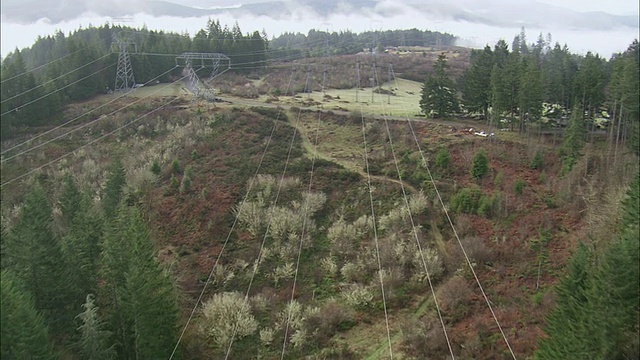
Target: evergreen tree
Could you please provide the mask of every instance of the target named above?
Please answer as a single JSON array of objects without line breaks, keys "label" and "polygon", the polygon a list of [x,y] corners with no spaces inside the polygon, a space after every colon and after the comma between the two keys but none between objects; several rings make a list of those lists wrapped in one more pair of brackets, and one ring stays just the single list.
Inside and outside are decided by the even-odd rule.
[{"label": "evergreen tree", "polygon": [[606,251],[600,265],[595,272],[593,279],[594,286],[590,294],[590,299],[594,304],[592,313],[584,316],[591,315],[588,332],[591,336],[585,340],[590,342],[595,348],[588,358],[597,359],[628,359],[638,355],[640,348],[638,326],[640,321],[639,310],[639,304],[640,294],[638,284],[640,264],[640,233],[637,221],[634,226],[629,226],[624,232],[619,240],[615,241]]},{"label": "evergreen tree", "polygon": [[446,55],[440,54],[434,65],[434,70],[433,74],[429,75],[422,88],[422,92],[420,104],[423,113],[429,116],[440,117],[445,117],[458,110],[458,102],[456,94],[455,85],[452,80],[448,77],[447,72],[448,66],[446,62]]},{"label": "evergreen tree", "polygon": [[471,112],[480,112],[486,120],[488,117],[488,110],[491,99],[491,87],[487,86],[491,80],[491,73],[494,65],[493,54],[488,44],[482,51],[476,51],[472,52],[471,63],[464,76],[463,89],[462,94],[465,106]]},{"label": "evergreen tree", "polygon": [[637,156],[640,152],[640,64],[637,60],[637,54],[638,50],[636,47],[635,54],[629,54],[624,61],[622,72],[622,77],[620,87],[620,101],[623,115],[625,116],[625,123],[627,130],[629,140],[629,147]]},{"label": "evergreen tree", "polygon": [[586,130],[582,114],[581,106],[577,105],[573,109],[569,121],[569,125],[564,134],[563,143],[561,151],[563,162],[563,166],[562,173],[564,174],[570,171],[573,166],[581,155],[581,151],[584,146]]},{"label": "evergreen tree", "polygon": [[27,72],[27,68],[21,52],[17,48],[14,53],[9,55],[2,63],[2,69],[0,76],[2,83],[0,90],[2,101],[0,105],[0,110],[3,115],[1,121],[2,138],[5,139],[10,136],[13,127],[30,126],[37,125],[49,111],[45,108],[39,108],[40,102],[34,104],[30,104],[42,96],[42,87],[36,87],[36,80],[32,72]]},{"label": "evergreen tree", "polygon": [[6,248],[6,264],[25,285],[25,289],[33,295],[36,308],[42,311],[48,323],[56,332],[66,328],[73,317],[67,311],[69,293],[64,275],[64,266],[61,260],[62,256],[59,242],[52,230],[52,209],[39,184],[35,184],[32,191],[27,195],[17,223],[12,230],[7,239]]},{"label": "evergreen tree", "polygon": [[471,174],[473,178],[478,179],[482,177],[487,174],[488,170],[488,160],[486,156],[483,151],[478,151],[474,156],[472,162]]},{"label": "evergreen tree", "polygon": [[636,225],[640,222],[640,176],[637,181],[633,181],[629,190],[627,196],[623,202],[625,210],[623,214],[622,228],[624,229]]},{"label": "evergreen tree", "polygon": [[115,359],[117,354],[115,350],[114,345],[110,345],[111,341],[111,332],[104,329],[104,325],[101,321],[98,312],[98,308],[94,303],[94,298],[92,294],[86,295],[86,300],[83,306],[84,311],[76,317],[82,322],[78,329],[80,336],[80,340],[77,345],[81,354],[83,359],[94,360],[106,360]]},{"label": "evergreen tree", "polygon": [[0,289],[1,300],[0,305],[1,309],[0,314],[0,358],[5,359],[56,359],[57,356],[49,339],[48,329],[41,314],[37,310],[32,296],[21,286],[18,278],[8,270],[3,270],[0,276]]},{"label": "evergreen tree", "polygon": [[535,58],[528,56],[530,57],[525,58],[524,70],[520,79],[520,90],[518,94],[519,98],[520,131],[524,131],[526,121],[533,122],[540,120],[542,113],[542,107],[543,97],[540,72]]},{"label": "evergreen tree", "polygon": [[110,328],[114,330],[114,335],[118,343],[118,354],[130,354],[131,352],[127,338],[128,335],[123,314],[122,300],[126,275],[130,262],[130,252],[128,239],[125,235],[127,226],[127,218],[126,207],[120,206],[121,210],[114,212],[114,218],[105,223],[105,231],[103,236],[102,247],[100,258],[100,277],[104,283],[100,288],[100,292],[98,298],[109,322]]},{"label": "evergreen tree", "polygon": [[588,359],[589,352],[585,346],[589,342],[582,339],[587,335],[585,324],[590,315],[589,311],[588,292],[590,287],[589,270],[591,266],[590,256],[585,246],[581,243],[572,257],[567,267],[567,275],[561,280],[556,289],[556,308],[548,315],[545,332],[549,337],[540,339],[538,351],[536,353],[536,359]]},{"label": "evergreen tree", "polygon": [[63,223],[68,227],[69,227],[73,219],[79,210],[82,197],[81,191],[79,191],[71,174],[66,174],[63,180],[63,185],[62,193],[59,200],[59,205],[62,215]]},{"label": "evergreen tree", "polygon": [[582,243],[569,261],[567,276],[561,281],[556,289],[556,308],[549,314],[545,328],[546,337],[539,340],[539,348],[535,355],[535,359],[625,359],[636,358],[640,349],[639,331],[640,313],[638,279],[640,275],[640,220],[637,211],[640,188],[640,178],[636,177],[628,193],[624,210],[625,214],[636,213],[631,217],[626,217],[619,235],[614,235],[614,239],[605,249],[602,254],[594,254],[594,262]]},{"label": "evergreen tree", "polygon": [[494,49],[493,52],[495,64],[502,68],[504,67],[507,61],[509,56],[509,52],[507,43],[503,40],[501,39],[494,45]]},{"label": "evergreen tree", "polygon": [[121,343],[118,353],[120,358],[165,358],[172,352],[176,337],[177,309],[171,281],[156,262],[149,233],[138,209],[122,205],[118,209],[118,216],[108,227],[103,247],[102,270],[105,283],[103,288],[105,301],[105,306],[113,328],[116,329],[116,337]]},{"label": "evergreen tree", "polygon": [[111,168],[105,184],[104,196],[102,200],[102,205],[106,219],[113,219],[118,206],[122,200],[126,179],[125,170],[120,160],[116,160],[113,164]]},{"label": "evergreen tree", "polygon": [[96,291],[97,287],[98,273],[98,265],[103,228],[103,219],[93,210],[93,200],[89,194],[84,194],[78,206],[76,215],[71,222],[69,233],[61,238],[61,242],[62,254],[66,269],[66,274],[67,284],[72,293],[73,303],[77,307],[85,301],[85,295]]},{"label": "evergreen tree", "polygon": [[507,106],[506,110],[510,112],[511,126],[511,130],[513,130],[513,126],[515,122],[515,116],[518,112],[520,84],[520,80],[522,75],[522,65],[520,53],[516,50],[515,50],[510,53],[502,73],[502,86],[504,87],[505,103]]},{"label": "evergreen tree", "polygon": [[492,119],[495,124],[502,120],[503,113],[509,109],[509,93],[508,89],[504,84],[503,74],[504,70],[496,63],[492,69],[490,82],[491,96],[491,103]]},{"label": "evergreen tree", "polygon": [[605,80],[604,60],[597,55],[594,55],[589,51],[582,61],[574,80],[576,100],[582,103],[583,109],[588,111],[591,116],[602,104],[605,98],[604,94]]}]

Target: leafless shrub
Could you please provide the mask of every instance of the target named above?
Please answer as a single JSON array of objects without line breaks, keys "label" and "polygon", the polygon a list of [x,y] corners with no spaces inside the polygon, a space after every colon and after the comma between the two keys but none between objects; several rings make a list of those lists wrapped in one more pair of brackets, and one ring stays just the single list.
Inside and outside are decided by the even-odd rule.
[{"label": "leafless shrub", "polygon": [[301,232],[303,220],[301,214],[295,212],[287,208],[279,207],[274,207],[269,211],[268,216],[270,216],[270,234],[273,239],[279,242],[288,239],[290,234],[295,234],[294,238]]},{"label": "leafless shrub", "polygon": [[237,292],[227,292],[214,295],[204,303],[202,326],[207,335],[213,342],[217,346],[222,348],[228,345],[234,332],[237,339],[253,334],[256,330],[258,324],[251,312],[251,308],[249,302],[244,296]]},{"label": "leafless shrub", "polygon": [[423,282],[427,280],[427,274],[425,271],[425,264],[432,281],[437,279],[443,274],[443,264],[436,250],[426,247],[422,247],[422,251],[419,251],[416,245],[413,258],[413,265],[416,270],[413,279],[418,282]]},{"label": "leafless shrub", "polygon": [[447,349],[447,345],[446,338],[442,329],[435,320],[420,321],[420,320],[410,318],[400,323],[401,338],[400,345],[403,352],[417,359],[440,359]]},{"label": "leafless shrub", "polygon": [[[397,290],[402,287],[405,282],[405,278],[402,268],[396,267],[388,270],[384,269],[378,272],[375,277],[371,281],[371,287],[373,288],[377,287],[380,288],[380,278],[382,278],[382,282],[384,286],[386,300],[389,302],[395,302],[398,298],[398,294]],[[380,300],[381,296],[381,292],[377,290],[376,295]]]},{"label": "leafless shrub", "polygon": [[303,199],[304,209],[307,216],[313,216],[317,212],[322,209],[326,202],[327,198],[325,194],[320,192],[303,192]]},{"label": "leafless shrub", "polygon": [[253,310],[257,312],[264,312],[269,307],[270,299],[268,297],[261,293],[259,293],[250,298],[250,300]]},{"label": "leafless shrub", "polygon": [[379,224],[379,228],[381,231],[392,232],[400,231],[404,226],[408,219],[408,213],[406,208],[403,204],[393,209],[387,214],[380,217]]},{"label": "leafless shrub", "polygon": [[472,292],[467,283],[466,280],[458,276],[453,276],[442,285],[438,290],[437,296],[439,304],[443,312],[447,315],[457,314],[462,316],[466,315],[466,305],[467,299],[471,296]]},{"label": "leafless shrub", "polygon": [[365,215],[363,215],[357,219],[353,224],[359,237],[363,237],[370,233],[372,231],[373,227],[373,221],[372,217]]},{"label": "leafless shrub", "polygon": [[236,212],[240,226],[255,238],[262,231],[265,214],[264,205],[259,198],[257,201],[253,202],[250,201],[239,204],[236,208]]},{"label": "leafless shrub", "polygon": [[259,334],[261,342],[264,346],[269,346],[273,342],[275,333],[274,329],[270,328],[265,328],[260,330]]},{"label": "leafless shrub", "polygon": [[355,282],[362,279],[364,270],[361,264],[357,262],[353,262],[347,261],[343,266],[340,271],[344,280],[347,282]]},{"label": "leafless shrub", "polygon": [[323,258],[320,263],[322,268],[326,271],[329,276],[334,277],[336,276],[338,272],[338,268],[337,264],[334,259],[330,256]]},{"label": "leafless shrub", "polygon": [[358,236],[355,226],[349,224],[341,218],[333,224],[328,230],[327,236],[331,244],[331,249],[333,254],[349,254],[353,249],[354,244]]},{"label": "leafless shrub", "polygon": [[395,236],[392,236],[390,244],[394,245],[393,246],[393,254],[398,264],[406,268],[411,263],[413,254],[412,249],[410,245],[407,241],[403,241],[399,239]]},{"label": "leafless shrub", "polygon": [[213,276],[213,280],[215,284],[219,284],[224,285],[229,281],[235,277],[234,271],[227,266],[223,264],[217,264],[214,269]]},{"label": "leafless shrub", "polygon": [[[296,348],[301,348],[306,344],[308,337],[307,333],[304,327],[308,314],[304,310],[303,305],[294,300],[287,304],[285,308],[277,315],[276,328],[283,329],[288,326],[290,336],[288,340]],[[310,309],[312,314],[316,309]]]},{"label": "leafless shrub", "polygon": [[466,237],[461,240],[467,255],[472,262],[479,263],[485,263],[490,262],[496,260],[492,249],[484,244],[483,239],[476,237]]},{"label": "leafless shrub", "polygon": [[291,261],[281,265],[279,265],[274,269],[273,274],[273,279],[276,286],[278,285],[281,280],[284,280],[293,278],[295,271],[294,265]]},{"label": "leafless shrub", "polygon": [[422,213],[427,209],[428,205],[428,199],[426,195],[421,191],[418,193],[412,195],[409,199],[409,207],[413,216],[418,215]]},{"label": "leafless shrub", "polygon": [[353,284],[342,290],[342,295],[347,304],[353,307],[357,307],[362,308],[370,306],[373,304],[374,296],[373,291],[369,287],[359,284]]},{"label": "leafless shrub", "polygon": [[308,315],[305,323],[305,327],[308,333],[314,333],[314,338],[320,345],[326,342],[338,331],[345,330],[354,324],[355,312],[351,309],[343,305],[333,298],[321,306],[318,310]]},{"label": "leafless shrub", "polygon": [[460,237],[471,236],[478,234],[472,222],[471,215],[465,214],[458,214],[455,218],[455,225],[456,231]]}]

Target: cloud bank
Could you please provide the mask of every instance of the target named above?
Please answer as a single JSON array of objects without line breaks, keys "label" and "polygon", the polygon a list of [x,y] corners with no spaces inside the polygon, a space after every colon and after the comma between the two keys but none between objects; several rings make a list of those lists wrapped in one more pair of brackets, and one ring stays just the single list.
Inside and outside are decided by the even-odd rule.
[{"label": "cloud bank", "polygon": [[[244,31],[265,30],[271,36],[287,31],[306,33],[310,28],[320,29],[361,31],[383,29],[421,28],[448,32],[463,38],[464,44],[475,46],[494,43],[502,37],[509,42],[522,26],[526,27],[529,42],[533,42],[539,33],[551,33],[561,43],[567,43],[576,52],[596,51],[605,56],[624,49],[638,34],[638,15],[616,15],[600,11],[582,12],[535,0],[321,0],[70,0],[53,2],[49,0],[2,0],[2,55],[18,46],[29,46],[39,34],[45,36],[58,29],[70,31],[78,28],[79,24],[102,24],[118,17],[133,17],[134,23],[129,25],[180,32],[187,31],[192,35],[205,26],[208,17],[220,19],[221,23],[231,25],[237,20]],[[20,36],[31,39],[17,41]],[[555,0],[559,3],[567,0]]]}]

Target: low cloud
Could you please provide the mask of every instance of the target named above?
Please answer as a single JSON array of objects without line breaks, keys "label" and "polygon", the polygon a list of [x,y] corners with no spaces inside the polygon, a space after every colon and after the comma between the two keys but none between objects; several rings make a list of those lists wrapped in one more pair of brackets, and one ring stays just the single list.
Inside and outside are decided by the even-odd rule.
[{"label": "low cloud", "polygon": [[384,19],[405,15],[410,15],[427,19],[454,20],[493,26],[510,27],[542,27],[547,26],[591,30],[608,30],[624,27],[638,28],[638,16],[628,16],[614,15],[603,12],[580,12],[532,0],[485,0],[480,2],[473,0],[284,0],[103,0],[69,0],[58,2],[47,0],[3,0],[1,4],[3,21],[18,23],[32,23],[44,18],[54,24],[79,18],[88,13],[98,16],[117,17],[139,14],[188,18],[210,16],[215,17],[225,13],[238,18],[245,16],[267,16],[276,19],[305,15],[307,19],[321,17],[326,19],[336,15],[358,14],[363,15],[375,14]]},{"label": "low cloud", "polygon": [[77,29],[80,25],[103,24],[115,17],[132,16],[134,22],[127,25],[138,27],[146,24],[148,28],[194,34],[205,26],[209,16],[231,26],[236,20],[244,31],[265,30],[269,36],[277,36],[284,32],[307,32],[311,29],[349,30],[357,32],[379,29],[400,29],[417,28],[448,32],[461,38],[460,44],[478,47],[493,43],[502,38],[510,42],[523,25],[526,29],[529,42],[533,42],[539,33],[551,33],[562,45],[565,41],[576,52],[596,51],[605,56],[624,50],[638,34],[638,18],[633,16],[618,16],[601,12],[584,13],[541,3],[535,0],[484,0],[480,2],[475,0],[181,0],[154,1],[150,0],[68,0],[57,3],[47,0],[1,0],[2,24],[2,55],[14,49],[31,45],[38,35],[47,36],[60,29],[66,32]]}]

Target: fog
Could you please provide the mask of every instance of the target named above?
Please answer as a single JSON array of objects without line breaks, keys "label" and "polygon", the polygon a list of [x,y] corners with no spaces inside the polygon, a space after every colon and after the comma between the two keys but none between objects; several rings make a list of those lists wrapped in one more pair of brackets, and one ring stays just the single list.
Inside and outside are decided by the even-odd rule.
[{"label": "fog", "polygon": [[[455,0],[446,2],[432,1],[425,7],[425,2],[416,0],[391,1],[385,0],[374,2],[368,7],[355,7],[348,1],[332,1],[334,5],[326,16],[319,15],[319,9],[310,1],[298,0],[279,3],[282,7],[277,15],[257,15],[244,11],[236,11],[240,4],[236,1],[188,1],[174,0],[174,3],[189,3],[200,8],[216,8],[217,14],[193,17],[161,16],[146,14],[148,2],[141,0],[113,0],[100,2],[79,0],[63,2],[77,7],[72,11],[62,6],[56,16],[71,19],[55,22],[47,18],[33,19],[38,13],[12,17],[19,7],[37,1],[2,0],[1,51],[3,56],[16,48],[30,47],[38,36],[53,35],[58,29],[66,33],[84,27],[112,22],[114,18],[101,14],[108,13],[126,16],[125,8],[135,13],[125,25],[178,32],[187,32],[192,36],[205,26],[209,16],[231,26],[237,21],[243,31],[265,30],[269,37],[276,36],[284,32],[298,32],[307,33],[310,29],[349,30],[355,31],[403,29],[414,28],[444,31],[460,37],[459,45],[475,47],[482,47],[487,44],[492,45],[500,39],[505,39],[509,45],[514,36],[520,32],[520,26],[525,26],[529,43],[534,42],[539,33],[551,33],[553,42],[566,43],[572,51],[577,53],[596,52],[607,58],[613,53],[623,51],[638,35],[637,18],[616,16],[602,13],[587,14],[534,1],[524,0],[514,7],[514,1],[492,0],[480,2],[468,0]],[[618,14],[628,14],[624,7],[618,7]],[[245,0],[244,4],[261,2],[258,0]],[[600,21],[591,23],[587,22],[596,16]],[[552,3],[570,2],[572,0],[559,0]],[[83,14],[76,18],[76,13],[81,10]],[[225,11],[219,7],[233,7]]]}]

